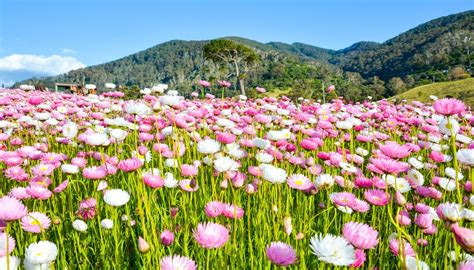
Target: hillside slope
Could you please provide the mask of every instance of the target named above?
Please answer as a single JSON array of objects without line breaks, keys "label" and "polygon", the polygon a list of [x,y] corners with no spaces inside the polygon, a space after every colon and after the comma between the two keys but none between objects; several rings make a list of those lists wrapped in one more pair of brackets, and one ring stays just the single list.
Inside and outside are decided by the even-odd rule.
[{"label": "hillside slope", "polygon": [[396,96],[393,98],[400,99],[406,99],[410,101],[417,100],[423,102],[430,102],[434,101],[430,99],[430,95],[436,96],[440,98],[443,98],[447,96],[451,96],[464,101],[465,103],[474,108],[474,78],[470,78],[451,82],[443,82],[430,84],[416,87],[406,92]]}]

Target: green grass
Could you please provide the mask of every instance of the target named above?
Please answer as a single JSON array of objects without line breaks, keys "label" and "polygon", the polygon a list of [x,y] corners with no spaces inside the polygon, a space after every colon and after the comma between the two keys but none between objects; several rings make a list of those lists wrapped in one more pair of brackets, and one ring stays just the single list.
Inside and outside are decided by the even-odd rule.
[{"label": "green grass", "polygon": [[400,99],[406,99],[410,101],[417,100],[423,102],[432,102],[429,96],[434,95],[440,98],[446,97],[448,95],[464,101],[467,104],[472,107],[474,107],[474,78],[465,79],[456,81],[435,83],[416,87],[403,93],[399,95],[395,96],[395,98]]}]

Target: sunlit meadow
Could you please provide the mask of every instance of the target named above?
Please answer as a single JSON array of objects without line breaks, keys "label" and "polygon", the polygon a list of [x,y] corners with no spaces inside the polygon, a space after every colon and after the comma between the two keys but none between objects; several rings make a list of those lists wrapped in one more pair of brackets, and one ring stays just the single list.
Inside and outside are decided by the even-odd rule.
[{"label": "sunlit meadow", "polygon": [[[474,155],[473,130],[474,118],[461,100],[435,98],[432,106],[416,102],[367,101],[353,104],[338,98],[333,87],[328,89],[328,103],[263,97],[264,88],[257,89],[260,98],[248,99],[244,96],[217,99],[207,91],[211,84],[200,82],[203,91],[186,98],[162,85],[144,90],[142,100],[124,101],[122,93],[113,91],[97,95],[82,96],[69,94],[5,89],[0,89],[0,167],[2,172],[0,186],[0,269],[149,269],[275,269],[285,267],[292,269],[473,269],[474,235],[472,228],[474,196],[472,190]],[[222,91],[231,84],[221,83]]]}]

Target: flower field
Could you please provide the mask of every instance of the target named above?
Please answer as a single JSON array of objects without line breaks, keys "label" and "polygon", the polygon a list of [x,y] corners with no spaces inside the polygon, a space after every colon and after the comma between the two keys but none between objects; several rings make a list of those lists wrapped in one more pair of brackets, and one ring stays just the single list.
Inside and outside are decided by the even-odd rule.
[{"label": "flower field", "polygon": [[416,102],[394,104],[384,100],[349,104],[338,98],[327,104],[265,97],[251,100],[244,97],[217,99],[213,97],[186,99],[176,92],[158,88],[145,93],[141,100],[125,101],[121,92],[85,96],[57,93],[0,89],[0,269],[138,269],[276,269],[286,265],[290,269],[474,269],[473,195],[474,167],[474,118],[461,100],[437,99],[432,106]]}]

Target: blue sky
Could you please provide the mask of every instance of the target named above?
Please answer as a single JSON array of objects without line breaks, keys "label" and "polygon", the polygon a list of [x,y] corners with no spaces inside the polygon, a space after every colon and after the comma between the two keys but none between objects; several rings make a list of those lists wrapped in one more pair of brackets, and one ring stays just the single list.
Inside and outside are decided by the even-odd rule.
[{"label": "blue sky", "polygon": [[[474,1],[468,0],[304,0],[206,0],[202,1],[180,0],[153,1],[149,0],[44,0],[0,0],[0,81],[6,81],[5,77],[11,77],[12,66],[21,61],[17,68],[28,68],[28,62],[37,67],[31,71],[41,73],[41,67],[54,65],[45,74],[62,72],[67,69],[98,64],[128,55],[171,39],[198,40],[234,35],[262,41],[301,42],[331,49],[340,49],[362,40],[382,42],[394,36],[429,20],[454,13],[474,9]],[[50,59],[54,54],[61,58]]]}]

